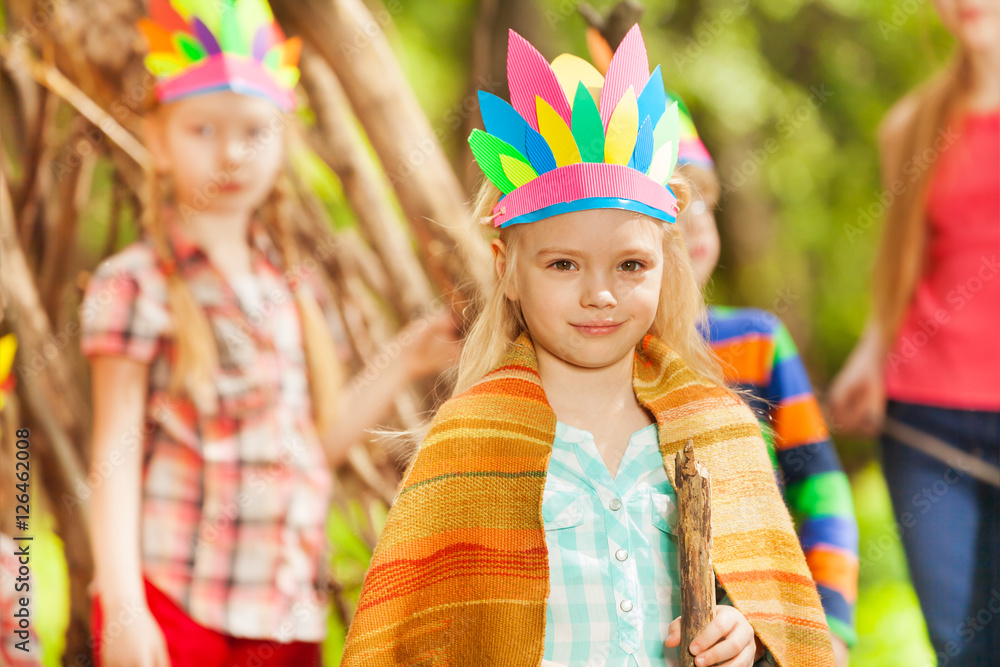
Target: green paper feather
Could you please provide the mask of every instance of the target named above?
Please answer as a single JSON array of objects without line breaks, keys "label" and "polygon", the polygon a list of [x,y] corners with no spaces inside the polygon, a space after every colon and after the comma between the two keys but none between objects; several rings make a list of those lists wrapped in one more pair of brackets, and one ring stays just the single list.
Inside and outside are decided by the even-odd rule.
[{"label": "green paper feather", "polygon": [[279,46],[272,47],[265,55],[261,63],[269,70],[273,72],[279,69],[282,55],[282,45],[277,45]]},{"label": "green paper feather", "polygon": [[605,135],[603,125],[598,108],[591,94],[584,84],[580,82],[576,90],[571,119],[573,136],[580,151],[582,162],[604,162],[604,151]]},{"label": "green paper feather", "polygon": [[654,154],[663,146],[670,142],[672,147],[672,154],[668,172],[668,176],[673,173],[677,162],[679,147],[679,137],[680,123],[678,105],[675,100],[666,110],[654,130]]},{"label": "green paper feather", "polygon": [[528,164],[502,153],[498,156],[502,168],[509,181],[517,188],[529,182],[538,176],[537,172]]},{"label": "green paper feather", "polygon": [[207,51],[201,43],[196,38],[186,33],[176,32],[171,36],[178,52],[184,55],[189,61],[194,62],[207,58]]},{"label": "green paper feather", "polygon": [[221,20],[220,25],[219,42],[223,52],[249,56],[250,50],[246,33],[242,32],[238,19],[238,6],[253,3],[240,3],[235,8],[230,0],[220,3]]},{"label": "green paper feather", "polygon": [[[509,144],[489,134],[475,128],[469,138],[469,144],[474,156],[482,171],[496,187],[506,194],[517,188],[507,175],[499,155],[505,155],[514,160],[522,162],[529,169],[534,172],[528,161],[519,151]],[[515,175],[521,172],[515,171]]]}]

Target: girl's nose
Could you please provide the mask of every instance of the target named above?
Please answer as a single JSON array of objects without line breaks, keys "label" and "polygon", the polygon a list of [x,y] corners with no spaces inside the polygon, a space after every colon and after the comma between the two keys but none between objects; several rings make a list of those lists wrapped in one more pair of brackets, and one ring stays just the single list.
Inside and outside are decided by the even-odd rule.
[{"label": "girl's nose", "polygon": [[594,276],[586,285],[582,297],[582,306],[589,307],[607,308],[617,306],[617,301],[611,288],[610,283],[606,278]]},{"label": "girl's nose", "polygon": [[241,166],[244,160],[243,153],[243,140],[237,136],[229,136],[224,140],[223,151],[223,157],[225,162],[234,166]]}]

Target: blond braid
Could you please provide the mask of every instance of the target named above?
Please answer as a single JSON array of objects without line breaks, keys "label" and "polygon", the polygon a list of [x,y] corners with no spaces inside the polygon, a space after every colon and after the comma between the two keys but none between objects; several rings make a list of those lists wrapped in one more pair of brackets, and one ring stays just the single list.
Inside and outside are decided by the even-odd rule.
[{"label": "blond braid", "polygon": [[169,391],[174,395],[188,394],[203,412],[214,414],[217,410],[218,403],[213,381],[214,372],[218,365],[218,353],[215,335],[204,310],[196,300],[189,286],[179,274],[172,248],[168,242],[166,224],[161,214],[163,201],[160,177],[154,170],[148,169],[145,174],[146,191],[142,219],[142,224],[149,233],[161,267],[166,275],[168,307],[175,323],[174,334],[177,353],[169,384]]},{"label": "blond braid", "polygon": [[344,376],[331,333],[315,295],[298,277],[303,271],[301,256],[287,209],[291,199],[287,177],[280,176],[265,205],[269,212],[270,223],[285,264],[285,270],[294,294],[300,318],[310,389],[317,429],[321,435],[326,433],[336,421],[341,388]]}]

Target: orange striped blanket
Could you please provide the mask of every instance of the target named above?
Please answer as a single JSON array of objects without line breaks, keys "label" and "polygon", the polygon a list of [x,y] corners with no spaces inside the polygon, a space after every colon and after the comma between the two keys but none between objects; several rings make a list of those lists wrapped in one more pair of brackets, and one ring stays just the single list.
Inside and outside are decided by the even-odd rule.
[{"label": "orange striped blanket", "polygon": [[[548,564],[541,512],[543,489],[557,421],[543,391],[531,339],[522,333],[500,364],[477,384],[442,405],[403,482],[378,543],[347,640],[342,666],[391,666],[389,665],[537,667],[543,658],[548,580]],[[712,558],[718,580],[781,666],[832,666],[834,662],[824,613],[788,513],[782,501],[758,423],[748,408],[732,393],[699,379],[670,348],[651,335],[637,346],[634,367],[634,394],[656,419],[665,466],[672,481],[674,454],[692,437],[697,456],[712,474]]]}]

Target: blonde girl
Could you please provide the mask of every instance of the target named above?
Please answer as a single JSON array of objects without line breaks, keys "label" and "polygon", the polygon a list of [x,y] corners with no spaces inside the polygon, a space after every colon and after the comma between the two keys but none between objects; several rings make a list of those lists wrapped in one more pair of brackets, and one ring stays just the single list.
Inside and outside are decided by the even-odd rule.
[{"label": "blonde girl", "polygon": [[[513,31],[507,47],[511,105],[483,92],[479,100],[487,132],[474,131],[469,144],[488,179],[477,197],[475,216],[502,228],[492,243],[497,280],[465,342],[455,395],[438,411],[404,481],[374,555],[345,649],[343,665],[453,664],[498,665],[677,665],[679,650],[693,652],[698,665],[748,666],[759,660],[786,665],[833,665],[820,602],[775,483],[759,428],[747,407],[721,385],[720,373],[695,325],[703,307],[679,229],[671,225],[686,195],[682,180],[670,180],[676,158],[677,107],[667,107],[658,68],[650,75],[641,33],[635,25],[616,51],[605,78],[579,57],[564,54],[551,63]],[[715,619],[681,648],[673,457],[689,438],[713,477],[713,566],[728,602],[715,607]]]},{"label": "blonde girl", "polygon": [[269,664],[316,665],[326,629],[326,521],[332,488],[331,468],[386,411],[399,389],[413,379],[438,370],[458,354],[449,319],[411,326],[399,362],[379,374],[364,393],[339,392],[346,354],[334,309],[316,271],[318,258],[298,245],[289,216],[284,133],[293,106],[298,41],[284,39],[264,0],[210,4],[188,0],[152,2],[150,19],[139,24],[152,49],[145,63],[157,77],[158,106],[144,119],[145,140],[152,155],[141,238],[99,266],[89,284],[82,310],[82,349],[92,363],[94,409],[93,470],[102,481],[93,491],[91,509],[95,571],[92,627],[99,665],[236,665],[259,659]]}]

